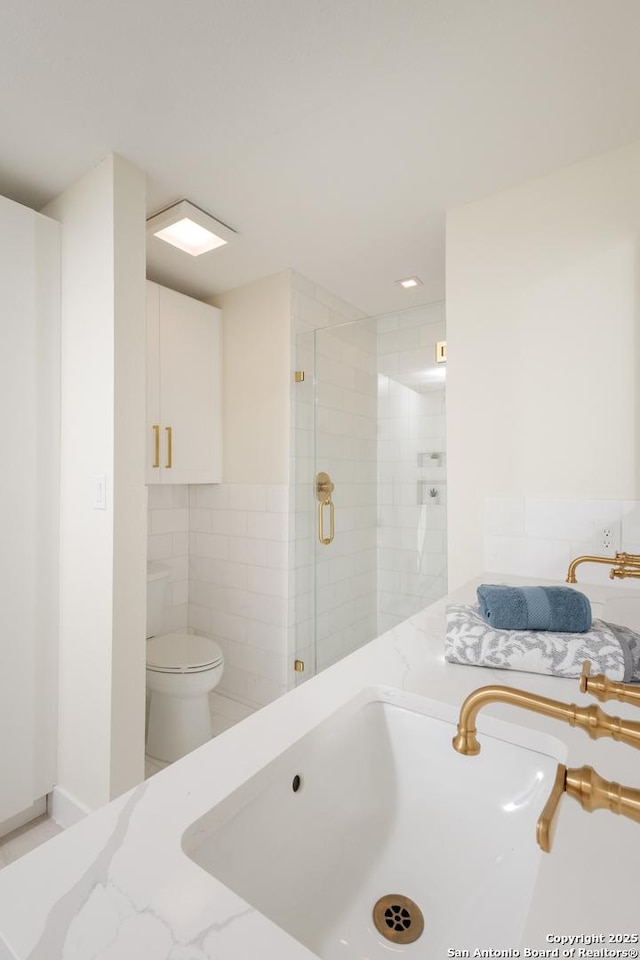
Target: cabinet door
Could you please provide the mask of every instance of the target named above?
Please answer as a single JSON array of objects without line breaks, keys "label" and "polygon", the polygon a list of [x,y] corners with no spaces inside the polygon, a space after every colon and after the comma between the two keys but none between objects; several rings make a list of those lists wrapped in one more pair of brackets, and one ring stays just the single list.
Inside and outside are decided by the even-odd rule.
[{"label": "cabinet door", "polygon": [[0,496],[3,507],[0,552],[0,592],[2,615],[0,641],[0,823],[25,810],[52,789],[56,779],[57,727],[57,657],[59,622],[59,598],[60,355],[59,224],[9,200],[0,197],[0,402],[3,415],[2,426],[3,469],[0,473]]},{"label": "cabinet door", "polygon": [[146,476],[146,484],[156,484],[161,482],[161,435],[162,429],[160,403],[160,361],[159,286],[147,280],[146,319],[146,336],[147,340],[146,359],[146,394],[147,426],[145,452]]},{"label": "cabinet door", "polygon": [[213,307],[163,287],[159,287],[159,350],[161,483],[209,483],[221,481],[221,440],[220,311]]}]

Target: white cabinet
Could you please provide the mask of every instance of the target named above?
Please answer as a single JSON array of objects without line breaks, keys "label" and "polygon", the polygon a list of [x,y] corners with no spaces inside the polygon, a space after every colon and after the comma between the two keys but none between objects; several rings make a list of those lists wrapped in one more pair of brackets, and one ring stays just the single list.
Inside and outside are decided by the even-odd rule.
[{"label": "white cabinet", "polygon": [[152,282],[147,281],[147,483],[193,484],[222,482],[221,366],[221,315],[218,309]]},{"label": "white cabinet", "polygon": [[0,403],[2,411],[3,469],[0,474],[0,498],[2,505],[2,537],[0,541],[0,596],[2,613],[0,631],[0,823],[16,817],[53,789],[56,778],[57,732],[57,660],[59,621],[60,547],[59,543],[60,411],[60,224],[8,199],[0,198]]}]

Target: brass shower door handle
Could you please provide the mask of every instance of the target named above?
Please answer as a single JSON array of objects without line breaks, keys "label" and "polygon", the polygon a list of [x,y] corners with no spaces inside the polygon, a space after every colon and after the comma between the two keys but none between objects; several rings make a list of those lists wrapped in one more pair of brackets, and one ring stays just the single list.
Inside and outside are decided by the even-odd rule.
[{"label": "brass shower door handle", "polygon": [[[319,472],[316,477],[316,497],[319,503],[318,508],[318,534],[320,543],[324,545],[328,545],[333,541],[335,534],[335,508],[332,499],[332,493],[334,489],[334,485],[328,473],[324,472]],[[324,507],[329,506],[329,535],[325,537],[324,524]]]},{"label": "brass shower door handle", "polygon": [[[320,543],[324,545],[329,545],[333,541],[335,534],[335,509],[333,501],[330,499],[320,501],[318,508],[318,515],[319,537]],[[325,536],[324,531],[324,507],[329,506],[329,536]]]}]

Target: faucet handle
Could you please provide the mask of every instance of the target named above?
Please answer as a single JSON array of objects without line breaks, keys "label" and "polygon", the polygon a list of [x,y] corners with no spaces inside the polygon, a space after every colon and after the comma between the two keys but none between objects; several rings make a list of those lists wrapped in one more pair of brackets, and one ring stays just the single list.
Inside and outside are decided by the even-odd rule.
[{"label": "faucet handle", "polygon": [[598,809],[606,809],[615,814],[621,815],[640,824],[640,790],[622,785],[616,782],[604,780],[591,766],[567,769],[563,764],[559,764],[551,793],[537,822],[536,831],[537,842],[544,852],[550,852],[553,842],[557,812],[560,801],[565,792],[579,802],[586,812],[593,812]]},{"label": "faucet handle", "polygon": [[558,806],[566,790],[566,781],[567,769],[565,765],[558,764],[554,783],[548,799],[536,825],[536,838],[538,844],[544,852],[550,852],[555,834]]},{"label": "faucet handle", "polygon": [[640,707],[640,685],[636,684],[632,685],[610,680],[602,673],[590,677],[591,663],[587,659],[583,664],[579,682],[580,691],[591,695],[602,702],[613,699],[635,705]]}]

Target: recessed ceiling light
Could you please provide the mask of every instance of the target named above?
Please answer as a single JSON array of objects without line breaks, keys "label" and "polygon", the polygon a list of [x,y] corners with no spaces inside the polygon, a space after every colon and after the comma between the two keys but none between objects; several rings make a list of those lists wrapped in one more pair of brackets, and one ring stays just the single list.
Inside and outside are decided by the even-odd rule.
[{"label": "recessed ceiling light", "polygon": [[419,277],[415,276],[411,276],[403,279],[397,280],[396,283],[406,289],[409,289],[423,284]]},{"label": "recessed ceiling light", "polygon": [[234,231],[187,200],[183,200],[166,208],[147,220],[147,230],[160,239],[193,256],[197,256],[215,249],[226,244],[236,235]]}]

